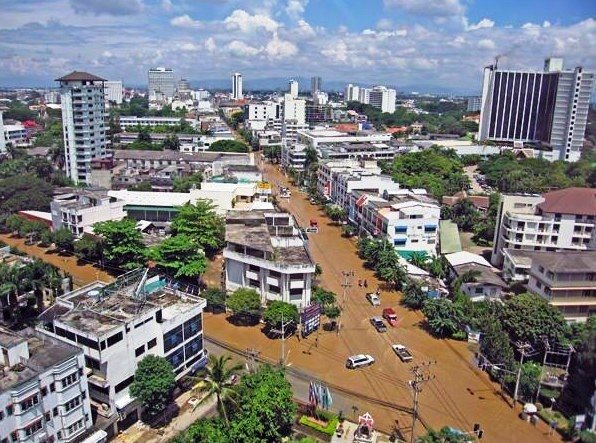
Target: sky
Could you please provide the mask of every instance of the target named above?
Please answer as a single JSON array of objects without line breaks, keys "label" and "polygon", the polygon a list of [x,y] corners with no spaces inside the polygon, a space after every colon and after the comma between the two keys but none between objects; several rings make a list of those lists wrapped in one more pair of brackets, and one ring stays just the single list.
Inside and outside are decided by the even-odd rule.
[{"label": "sky", "polygon": [[227,79],[233,71],[241,71],[245,79],[322,76],[322,80],[360,84],[383,84],[403,89],[407,85],[443,87],[453,90],[481,89],[482,69],[501,53],[500,66],[515,69],[541,69],[547,56],[564,56],[566,67],[582,66],[596,70],[596,1],[590,0],[111,0],[0,0],[0,86],[52,86],[54,79],[73,70],[87,71],[111,80],[122,80],[125,85],[147,85],[147,69],[156,66],[173,67],[177,77],[191,79],[199,87],[201,79]]}]

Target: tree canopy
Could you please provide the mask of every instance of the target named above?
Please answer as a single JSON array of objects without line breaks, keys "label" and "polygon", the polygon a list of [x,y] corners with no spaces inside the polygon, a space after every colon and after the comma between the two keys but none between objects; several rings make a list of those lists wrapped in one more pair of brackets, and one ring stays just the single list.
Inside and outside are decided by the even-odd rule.
[{"label": "tree canopy", "polygon": [[216,214],[214,204],[207,200],[203,200],[199,199],[193,204],[188,203],[181,207],[177,215],[172,222],[171,229],[173,235],[177,235],[184,234],[194,242],[204,248],[206,255],[210,258],[224,246],[225,224],[224,219],[220,216]]},{"label": "tree canopy", "polygon": [[250,151],[250,147],[244,143],[234,140],[219,140],[209,145],[208,151],[219,152],[231,152],[246,153]]},{"label": "tree canopy", "polygon": [[111,265],[119,268],[128,269],[134,269],[143,265],[145,261],[145,246],[142,242],[142,235],[136,228],[136,221],[126,218],[119,221],[108,221],[96,223],[93,227],[95,234],[99,235],[103,238],[104,252],[104,256]]},{"label": "tree canopy", "polygon": [[259,315],[261,307],[261,299],[259,294],[254,289],[246,288],[239,288],[227,297],[227,307],[236,315]]},{"label": "tree canopy", "polygon": [[147,355],[138,364],[133,383],[130,386],[130,394],[141,402],[151,417],[164,410],[172,400],[173,391],[175,386],[175,377],[172,366],[165,358],[153,355]]},{"label": "tree canopy", "polygon": [[299,318],[298,308],[292,304],[277,300],[271,302],[264,311],[263,318],[270,327],[279,327],[282,323],[294,322],[294,326],[298,324]]},{"label": "tree canopy", "polygon": [[156,265],[170,273],[176,278],[184,277],[191,278],[197,278],[204,273],[207,267],[207,259],[202,249],[185,234],[181,234],[167,238],[160,243],[148,249],[147,254],[148,258],[154,261]]}]

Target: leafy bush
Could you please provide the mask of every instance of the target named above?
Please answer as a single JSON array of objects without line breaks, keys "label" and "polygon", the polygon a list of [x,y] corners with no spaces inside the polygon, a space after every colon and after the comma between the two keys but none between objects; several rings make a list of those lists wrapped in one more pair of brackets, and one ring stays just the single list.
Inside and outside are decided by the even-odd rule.
[{"label": "leafy bush", "polygon": [[323,426],[316,422],[311,421],[311,417],[306,416],[308,415],[304,415],[300,418],[299,423],[301,424],[329,436],[333,436],[337,427],[339,423],[339,419],[335,416],[329,419],[326,426]]}]

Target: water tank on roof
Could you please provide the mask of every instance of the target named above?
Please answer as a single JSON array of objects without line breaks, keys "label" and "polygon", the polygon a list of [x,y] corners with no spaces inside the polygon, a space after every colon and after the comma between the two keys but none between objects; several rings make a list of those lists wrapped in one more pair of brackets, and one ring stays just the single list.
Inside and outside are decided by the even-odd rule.
[{"label": "water tank on roof", "polygon": [[100,293],[100,291],[96,290],[92,290],[87,293],[87,294],[89,297],[95,300],[99,299]]}]

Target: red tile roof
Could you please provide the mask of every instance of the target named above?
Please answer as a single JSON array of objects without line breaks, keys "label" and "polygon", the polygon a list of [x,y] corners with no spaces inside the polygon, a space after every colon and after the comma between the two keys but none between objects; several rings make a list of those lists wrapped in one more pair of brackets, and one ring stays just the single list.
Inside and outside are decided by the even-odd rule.
[{"label": "red tile roof", "polygon": [[537,206],[543,213],[553,213],[568,214],[596,216],[596,188],[579,188],[570,188],[549,192],[543,195],[546,200]]},{"label": "red tile roof", "polygon": [[70,73],[55,80],[58,81],[106,81],[105,79],[89,73],[80,71],[74,71]]}]

